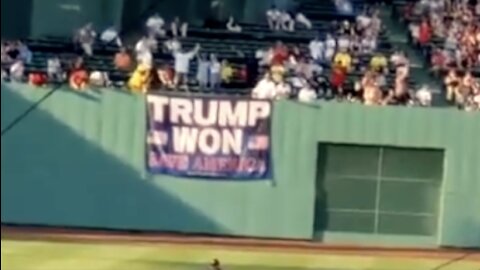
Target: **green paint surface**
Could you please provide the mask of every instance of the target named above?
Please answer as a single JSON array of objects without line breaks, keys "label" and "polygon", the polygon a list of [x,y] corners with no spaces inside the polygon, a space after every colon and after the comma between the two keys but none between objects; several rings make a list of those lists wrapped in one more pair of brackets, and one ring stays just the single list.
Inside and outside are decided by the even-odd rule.
[{"label": "green paint surface", "polygon": [[[54,94],[6,134],[2,136],[1,222],[14,223],[101,228],[168,231],[261,237],[311,239],[314,235],[317,164],[317,146],[319,142],[441,149],[445,151],[443,183],[439,209],[438,236],[421,241],[417,238],[395,237],[388,235],[325,233],[321,239],[326,242],[416,246],[421,245],[480,246],[480,114],[441,109],[367,107],[351,104],[322,103],[314,105],[305,105],[290,101],[276,103],[272,130],[274,175],[272,181],[210,181],[147,174],[145,170],[145,97],[107,89],[77,93],[62,89]],[[1,130],[45,93],[48,89],[32,89],[27,86],[2,84],[1,101]]]}]

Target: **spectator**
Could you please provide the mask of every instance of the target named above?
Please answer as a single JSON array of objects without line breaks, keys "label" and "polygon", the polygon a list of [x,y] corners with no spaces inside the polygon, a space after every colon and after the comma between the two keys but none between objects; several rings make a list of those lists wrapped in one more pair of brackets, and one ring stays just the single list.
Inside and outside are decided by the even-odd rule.
[{"label": "spectator", "polygon": [[188,27],[188,23],[184,22],[182,23],[179,18],[177,16],[171,24],[171,28],[172,36],[174,37],[178,37],[180,33],[181,37],[187,37]]},{"label": "spectator", "polygon": [[432,54],[431,59],[432,71],[436,74],[437,74],[446,67],[447,62],[447,58],[444,51],[440,49],[435,49]]},{"label": "spectator", "polygon": [[337,40],[337,42],[338,50],[341,52],[346,52],[349,50],[350,46],[350,39],[348,35],[344,34],[345,35],[340,35]]},{"label": "spectator", "polygon": [[424,20],[421,24],[419,28],[419,34],[418,41],[422,47],[426,45],[430,42],[432,34],[432,30],[428,22],[429,21]]},{"label": "spectator", "polygon": [[309,46],[310,56],[318,63],[319,63],[323,62],[325,53],[325,43],[321,41],[319,37],[317,36],[315,39],[310,42]]},{"label": "spectator", "polygon": [[116,53],[114,60],[115,69],[125,71],[130,71],[132,67],[132,60],[130,55],[127,51],[125,47],[121,47],[118,53]]},{"label": "spectator", "polygon": [[447,90],[447,94],[446,99],[449,101],[453,101],[456,96],[456,95],[459,91],[460,85],[460,79],[457,75],[456,71],[454,69],[450,69],[450,70],[444,81]]},{"label": "spectator", "polygon": [[325,61],[331,61],[335,53],[337,45],[336,41],[331,34],[327,34],[327,36],[325,42],[326,49],[325,52]]},{"label": "spectator", "polygon": [[416,98],[418,102],[419,105],[423,107],[427,107],[431,106],[432,98],[432,93],[428,87],[429,86],[423,85],[416,93]]},{"label": "spectator", "polygon": [[352,58],[348,52],[342,52],[340,51],[335,55],[334,60],[334,64],[343,67],[347,72],[351,70],[352,66]]},{"label": "spectator", "polygon": [[305,26],[305,28],[310,29],[312,29],[312,24],[310,20],[302,13],[301,12],[297,12],[295,17],[295,21]]},{"label": "spectator", "polygon": [[147,19],[146,25],[148,33],[149,36],[158,37],[163,37],[166,35],[166,31],[164,29],[165,22],[163,18],[157,13]]},{"label": "spectator", "polygon": [[164,45],[168,52],[171,53],[172,53],[181,49],[181,45],[182,46],[180,42],[177,38],[172,38],[174,39],[170,39],[166,41],[165,41]]},{"label": "spectator", "polygon": [[390,90],[387,97],[384,102],[385,104],[390,105],[397,105],[406,106],[412,104],[412,98],[409,92],[407,91],[402,91]]},{"label": "spectator", "polygon": [[281,22],[281,29],[285,31],[292,32],[295,30],[295,20],[293,19],[291,14],[287,12],[281,12],[280,20]]},{"label": "spectator", "polygon": [[192,58],[193,59],[200,49],[200,45],[198,44],[197,44],[194,49],[188,52],[182,51],[180,50],[173,53],[173,56],[175,60],[175,86],[181,86],[182,83],[185,88],[188,88],[188,78],[187,78],[190,66],[190,62]]},{"label": "spectator", "polygon": [[233,78],[234,72],[234,70],[232,66],[228,61],[229,60],[224,59],[222,62],[221,67],[221,72],[222,82],[228,85],[229,84],[230,84]]},{"label": "spectator", "polygon": [[267,9],[266,15],[269,26],[271,30],[275,30],[276,31],[280,30],[281,24],[281,17],[282,15],[280,11],[274,6],[272,6],[268,11]]},{"label": "spectator", "polygon": [[269,72],[267,72],[262,80],[260,80],[252,91],[252,97],[256,99],[274,99],[276,95],[276,89],[275,84],[273,81]]},{"label": "spectator", "polygon": [[105,45],[109,45],[113,43],[115,43],[118,47],[122,47],[123,45],[122,41],[120,38],[118,31],[116,30],[114,26],[110,26],[112,27],[109,27],[103,31],[100,37],[100,39]]},{"label": "spectator", "polygon": [[10,70],[10,78],[12,81],[21,82],[24,80],[25,67],[23,61],[19,60],[17,60],[11,65]]},{"label": "spectator", "polygon": [[1,71],[1,79],[2,81],[6,81],[10,79],[9,78],[8,74],[6,70],[2,68]]},{"label": "spectator", "polygon": [[88,81],[89,77],[88,73],[86,69],[82,67],[78,67],[71,72],[69,79],[69,83],[71,88],[75,90],[79,90],[81,91],[85,89],[88,85]]},{"label": "spectator", "polygon": [[386,72],[387,70],[388,65],[388,61],[387,59],[382,53],[378,52],[371,58],[370,64],[370,68],[375,71],[378,72]]},{"label": "spectator", "polygon": [[235,21],[233,17],[234,16],[230,16],[227,23],[226,27],[228,31],[236,33],[238,33],[242,32],[242,27],[238,24]]},{"label": "spectator", "polygon": [[335,64],[332,70],[330,81],[331,89],[335,92],[337,96],[342,97],[343,97],[344,91],[344,85],[346,81],[347,77],[347,71],[345,67],[339,64]]},{"label": "spectator", "polygon": [[288,49],[282,42],[278,41],[275,46],[276,47],[272,48],[272,54],[271,65],[284,65],[285,63],[289,58],[289,53]]},{"label": "spectator", "polygon": [[366,35],[366,36],[362,38],[360,44],[361,44],[360,49],[361,54],[371,54],[375,51],[377,50],[377,41],[375,37],[371,35]]},{"label": "spectator", "polygon": [[152,38],[148,37],[142,37],[137,43],[135,47],[135,49],[137,56],[137,60],[138,64],[141,64],[152,67],[153,65],[153,56],[152,51],[154,50],[155,46],[155,42]]},{"label": "spectator", "polygon": [[276,86],[275,93],[275,97],[277,100],[282,99],[286,99],[290,97],[292,91],[291,87],[288,83],[284,81],[285,82],[281,82]]},{"label": "spectator", "polygon": [[5,49],[6,53],[10,59],[10,61],[16,61],[20,53],[19,50],[18,46],[18,42],[12,42],[6,44],[6,48]]},{"label": "spectator", "polygon": [[301,102],[308,103],[312,102],[317,99],[317,95],[314,89],[313,89],[307,85],[306,86],[302,88],[299,92],[298,96],[298,100]]},{"label": "spectator", "polygon": [[128,86],[130,90],[134,92],[145,93],[149,90],[149,88],[151,80],[151,66],[150,66],[143,64],[139,64],[136,69],[133,73],[128,82]]},{"label": "spectator", "polygon": [[222,65],[221,64],[218,60],[215,54],[211,54],[210,57],[210,71],[209,75],[210,87],[215,90],[216,88],[217,90],[220,85],[222,77],[221,73],[222,69]]},{"label": "spectator", "polygon": [[22,60],[25,64],[30,64],[32,60],[33,55],[29,48],[28,49],[27,45],[21,42],[18,42],[17,46],[19,54],[18,55],[18,59]]},{"label": "spectator", "polygon": [[209,72],[211,64],[209,60],[206,56],[200,54],[197,58],[197,75],[196,77],[198,82],[201,89],[206,89],[208,85],[209,81]]},{"label": "spectator", "polygon": [[376,74],[372,71],[368,71],[363,78],[361,84],[363,91],[363,96],[364,104],[367,105],[380,105],[382,96],[379,88],[377,82]]},{"label": "spectator", "polygon": [[61,82],[65,80],[65,77],[60,60],[57,56],[48,59],[47,62],[47,69],[48,79],[53,82],[57,83]]},{"label": "spectator", "polygon": [[174,87],[174,78],[175,76],[173,68],[168,65],[169,64],[164,64],[161,68],[157,70],[157,74],[159,79],[162,86],[163,87],[169,89],[173,89]]},{"label": "spectator", "polygon": [[92,71],[89,78],[89,83],[91,86],[98,87],[108,87],[111,85],[111,81],[110,80],[107,72],[97,71]]},{"label": "spectator", "polygon": [[46,85],[47,81],[48,81],[47,77],[44,73],[40,72],[33,72],[29,74],[29,76],[28,81],[30,85],[37,87],[41,87],[45,85]]},{"label": "spectator", "polygon": [[78,42],[83,50],[84,53],[88,56],[92,56],[93,54],[93,45],[95,41],[96,36],[96,32],[93,29],[93,25],[90,23],[83,27],[78,30],[75,38],[76,42]]}]

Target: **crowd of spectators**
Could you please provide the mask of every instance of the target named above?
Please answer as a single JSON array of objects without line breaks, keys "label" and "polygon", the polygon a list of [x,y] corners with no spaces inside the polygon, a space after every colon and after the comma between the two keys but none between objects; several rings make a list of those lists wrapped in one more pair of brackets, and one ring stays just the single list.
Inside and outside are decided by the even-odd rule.
[{"label": "crowd of spectators", "polygon": [[[144,93],[152,89],[189,90],[193,86],[214,92],[226,86],[234,85],[253,89],[251,93],[252,97],[273,100],[291,98],[306,102],[321,99],[333,99],[346,102],[363,103],[367,105],[409,105],[430,106],[433,95],[426,85],[418,89],[411,89],[409,82],[410,62],[406,54],[400,50],[390,53],[380,49],[380,37],[384,29],[377,8],[367,8],[352,21],[334,22],[328,31],[322,32],[308,44],[285,44],[279,41],[271,47],[258,49],[254,55],[246,55],[232,47],[241,63],[233,63],[228,59],[221,59],[213,53],[205,54],[200,44],[188,49],[181,44],[188,35],[188,24],[176,18],[168,24],[160,15],[154,14],[145,21],[145,33],[131,49],[126,48],[115,27],[107,27],[98,37],[92,24],[88,24],[76,31],[73,41],[84,56],[66,60],[55,55],[47,60],[47,73],[31,72],[25,77],[25,66],[32,58],[32,52],[21,42],[2,43],[2,63],[9,66],[8,70],[2,69],[2,78],[18,81],[27,80],[34,85],[41,86],[49,82],[68,82],[73,89],[81,90],[90,86],[107,87],[112,85],[108,72],[88,69],[84,60],[93,56],[96,43],[118,46],[118,51],[112,60],[116,69],[131,74],[125,84],[130,91]],[[294,31],[298,23],[311,30],[314,24],[303,14],[281,11],[273,7],[266,11],[266,18],[271,31]],[[456,71],[452,70],[446,80],[449,97],[461,103],[460,92],[466,92],[465,84],[472,85],[472,90],[479,86],[468,71],[460,79]],[[242,27],[230,16],[225,29],[232,32],[242,32]],[[464,97],[463,103],[476,102],[473,97]],[[196,74],[190,77],[193,61],[196,65]],[[162,60],[158,61],[157,55],[162,55]],[[415,5],[414,12],[419,8]]]},{"label": "crowd of spectators", "polygon": [[442,77],[445,86],[446,100],[460,107],[469,110],[479,109],[480,103],[480,1],[451,0],[423,0],[409,4],[405,7],[404,14],[409,23],[410,34],[413,40],[425,53],[429,57],[433,73]]}]

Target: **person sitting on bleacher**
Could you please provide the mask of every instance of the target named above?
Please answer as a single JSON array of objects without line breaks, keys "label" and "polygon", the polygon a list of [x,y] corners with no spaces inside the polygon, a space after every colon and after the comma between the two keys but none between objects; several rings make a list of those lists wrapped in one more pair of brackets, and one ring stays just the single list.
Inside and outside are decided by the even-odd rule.
[{"label": "person sitting on bleacher", "polygon": [[419,27],[418,42],[421,46],[423,46],[427,45],[430,41],[432,37],[432,29],[430,25],[427,20],[424,20],[420,25]]},{"label": "person sitting on bleacher", "polygon": [[268,10],[266,12],[266,16],[268,24],[270,29],[273,30],[277,31],[280,30],[281,24],[281,17],[282,15],[280,11],[274,6],[273,6]]},{"label": "person sitting on bleacher", "polygon": [[292,91],[291,87],[287,82],[283,81],[276,85],[275,92],[275,99],[277,100],[284,99],[288,99],[290,96]]},{"label": "person sitting on bleacher", "polygon": [[121,47],[123,46],[122,39],[121,41],[118,31],[114,28],[116,27],[112,26],[105,29],[100,36],[100,40],[106,45],[110,45],[110,44],[114,43],[116,46]]},{"label": "person sitting on bleacher", "polygon": [[179,36],[183,37],[187,37],[188,27],[188,23],[186,22],[181,22],[179,18],[177,16],[171,24],[171,32],[173,37],[179,37]]},{"label": "person sitting on bleacher", "polygon": [[196,79],[201,89],[206,89],[209,83],[209,72],[211,64],[207,56],[208,55],[200,54],[197,57],[197,70]]},{"label": "person sitting on bleacher", "polygon": [[286,11],[282,12],[281,13],[280,20],[281,24],[281,28],[283,31],[292,32],[295,30],[295,21],[290,13]]},{"label": "person sitting on bleacher", "polygon": [[295,16],[295,20],[298,24],[299,23],[306,27],[304,28],[311,29],[313,27],[311,22],[303,13],[299,12],[297,12]]},{"label": "person sitting on bleacher", "polygon": [[163,18],[157,13],[147,19],[146,26],[149,36],[158,37],[163,37],[166,35],[166,31],[163,29],[165,24],[165,22]]},{"label": "person sitting on bleacher", "polygon": [[234,16],[230,16],[227,23],[226,28],[227,30],[231,32],[238,33],[242,32],[242,27],[238,24],[235,21],[233,17]]},{"label": "person sitting on bleacher", "polygon": [[93,47],[95,40],[97,34],[96,33],[93,28],[93,24],[89,23],[88,24],[78,30],[75,37],[75,41],[79,43],[84,53],[88,56],[92,56],[93,54]]},{"label": "person sitting on bleacher", "polygon": [[210,58],[210,67],[209,76],[210,88],[214,90],[218,89],[220,85],[221,81],[221,76],[222,66],[220,62],[218,60],[216,55],[211,53]]}]

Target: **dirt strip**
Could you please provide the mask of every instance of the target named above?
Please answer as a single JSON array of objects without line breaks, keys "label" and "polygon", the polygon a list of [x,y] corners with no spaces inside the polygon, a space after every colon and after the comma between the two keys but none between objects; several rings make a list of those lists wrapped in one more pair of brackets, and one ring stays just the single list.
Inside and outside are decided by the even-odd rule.
[{"label": "dirt strip", "polygon": [[173,244],[193,246],[207,246],[215,248],[255,251],[282,252],[293,252],[298,253],[340,255],[403,257],[412,258],[453,259],[465,257],[463,260],[474,261],[480,262],[480,250],[436,249],[414,249],[347,246],[340,246],[328,245],[316,242],[285,240],[255,239],[245,238],[233,238],[157,233],[132,232],[74,229],[59,228],[6,226],[2,225],[1,230],[2,239],[21,240],[34,240],[49,241],[91,243],[129,243],[137,245]]}]

